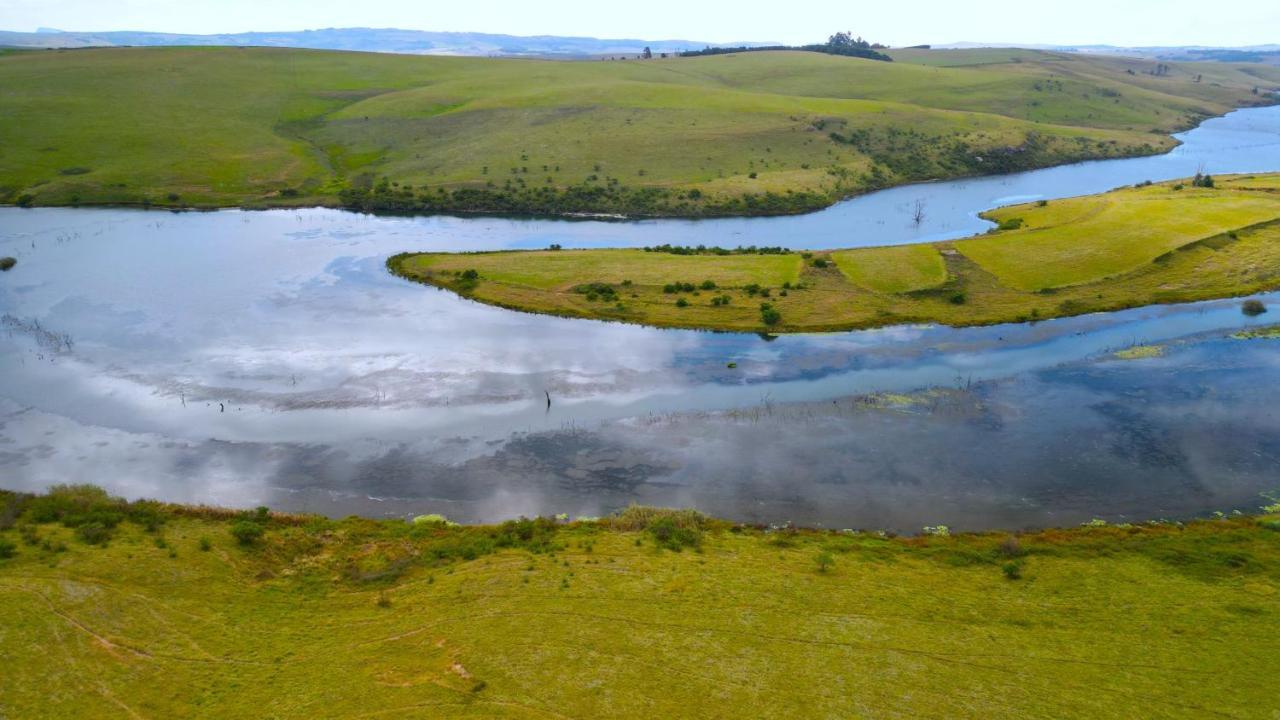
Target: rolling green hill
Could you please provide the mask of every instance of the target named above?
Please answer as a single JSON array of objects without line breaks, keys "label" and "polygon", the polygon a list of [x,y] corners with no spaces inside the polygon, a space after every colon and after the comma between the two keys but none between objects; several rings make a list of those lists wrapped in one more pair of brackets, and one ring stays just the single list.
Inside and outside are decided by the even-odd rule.
[{"label": "rolling green hill", "polygon": [[1271,516],[1011,533],[894,537],[875,532],[767,529],[711,520],[691,512],[633,508],[604,520],[529,520],[463,528],[424,516],[422,522],[347,520],[118,501],[91,487],[64,487],[37,498],[0,492],[0,708],[11,718],[536,718],[911,717],[998,718],[1269,717],[1277,705],[1275,635],[1280,626],[1280,521]]},{"label": "rolling green hill", "polygon": [[654,214],[685,215],[781,213],[813,209],[853,193],[914,180],[1023,169],[1080,159],[1160,152],[1173,145],[1167,134],[1235,107],[1264,101],[1254,90],[1280,86],[1280,67],[1174,63],[1169,75],[1148,75],[1154,64],[1135,60],[1020,51],[898,51],[892,63],[799,52],[767,52],[643,61],[575,62],[406,56],[260,48],[122,48],[10,53],[0,59],[0,200],[33,205],[124,203],[181,206],[339,204],[372,210]]},{"label": "rolling green hill", "polygon": [[1213,187],[1196,187],[1187,181],[1143,185],[1096,195],[1005,207],[986,214],[1000,226],[983,236],[939,243],[812,252],[771,249],[751,252],[723,249],[670,248],[402,254],[388,260],[390,270],[408,279],[450,289],[481,302],[524,311],[675,327],[777,332],[828,331],[915,322],[937,322],[956,326],[1021,321],[1126,308],[1142,305],[1245,295],[1280,288],[1280,176],[1276,175],[1220,176]]}]

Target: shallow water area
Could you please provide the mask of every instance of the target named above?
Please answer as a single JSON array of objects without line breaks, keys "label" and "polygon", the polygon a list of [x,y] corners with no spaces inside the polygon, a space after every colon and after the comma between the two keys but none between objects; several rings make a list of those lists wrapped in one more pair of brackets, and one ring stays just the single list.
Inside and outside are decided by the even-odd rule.
[{"label": "shallow water area", "polygon": [[[326,210],[189,213],[101,209],[0,209],[0,255],[14,255],[19,265],[0,278],[0,486],[35,490],[56,482],[93,482],[131,496],[383,516],[440,511],[460,520],[491,520],[536,512],[598,515],[631,501],[691,505],[716,515],[760,521],[910,529],[937,523],[976,528],[1249,508],[1262,490],[1275,489],[1277,343],[1223,339],[1236,328],[1273,322],[1280,309],[1254,320],[1241,315],[1238,300],[1146,308],[1032,324],[960,329],[924,326],[777,338],[671,330],[528,315],[492,308],[391,277],[382,263],[399,251],[680,244],[839,247],[957,237],[985,228],[977,213],[1001,202],[1072,195],[1195,173],[1280,170],[1280,109],[1264,107],[1205,122],[1170,155],[888,190],[798,218],[628,222],[376,217]],[[1106,359],[1114,349],[1201,335],[1159,357],[1122,362]],[[927,198],[926,221],[916,228],[909,217],[916,197]]]}]

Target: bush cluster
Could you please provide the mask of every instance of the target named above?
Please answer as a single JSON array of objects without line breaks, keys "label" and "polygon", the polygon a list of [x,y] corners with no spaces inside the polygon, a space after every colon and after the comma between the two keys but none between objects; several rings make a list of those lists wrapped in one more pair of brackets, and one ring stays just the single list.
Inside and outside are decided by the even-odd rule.
[{"label": "bush cluster", "polygon": [[657,187],[630,188],[616,183],[601,185],[587,182],[562,188],[548,186],[534,187],[510,184],[500,187],[418,190],[384,179],[375,185],[366,179],[340,190],[339,200],[343,207],[356,211],[401,214],[459,213],[526,216],[531,215],[575,215],[605,213],[635,216],[675,216],[694,217],[797,214],[827,207],[835,197],[825,193],[802,191],[751,193],[702,201],[702,195]]},{"label": "bush cluster", "polygon": [[150,532],[156,532],[164,522],[165,515],[160,504],[150,501],[127,502],[121,498],[112,497],[103,489],[89,485],[55,485],[44,495],[31,498],[26,505],[25,517],[33,523],[58,523],[75,530],[78,538],[89,544],[106,544],[111,538],[116,527],[126,520],[134,522]]}]

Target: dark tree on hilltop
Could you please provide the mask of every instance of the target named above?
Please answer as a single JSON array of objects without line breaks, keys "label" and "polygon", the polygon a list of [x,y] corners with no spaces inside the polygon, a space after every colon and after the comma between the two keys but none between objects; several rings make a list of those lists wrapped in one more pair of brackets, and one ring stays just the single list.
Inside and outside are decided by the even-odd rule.
[{"label": "dark tree on hilltop", "polygon": [[828,45],[834,48],[849,48],[870,49],[872,45],[860,37],[853,39],[851,32],[837,32],[829,37],[828,41]]},{"label": "dark tree on hilltop", "polygon": [[650,47],[646,46],[643,51],[642,57],[645,59],[652,59],[652,52]]},{"label": "dark tree on hilltop", "polygon": [[854,38],[850,32],[838,32],[829,37],[827,43],[796,46],[764,46],[727,48],[729,47],[707,47],[703,50],[695,51],[686,51],[678,54],[683,57],[769,51],[797,50],[891,62],[892,58],[878,50],[887,48],[883,45],[869,43],[860,37]]}]

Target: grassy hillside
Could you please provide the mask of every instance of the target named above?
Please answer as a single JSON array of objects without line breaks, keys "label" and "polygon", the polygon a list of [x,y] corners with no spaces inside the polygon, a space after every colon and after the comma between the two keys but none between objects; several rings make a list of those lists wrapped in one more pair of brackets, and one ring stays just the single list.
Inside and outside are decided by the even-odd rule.
[{"label": "grassy hillside", "polygon": [[1254,90],[1280,86],[1280,68],[1221,64],[1175,65],[1168,76],[1145,75],[1156,65],[1133,60],[1020,51],[903,51],[890,63],[809,53],[775,52],[644,61],[574,62],[407,56],[258,48],[123,48],[12,53],[0,58],[0,201],[34,204],[136,203],[175,206],[338,204],[373,210],[525,212],[608,212],[697,215],[793,212],[819,207],[849,194],[913,180],[1010,171],[1080,159],[1160,152],[1172,146],[1168,134],[1235,107],[1264,101]]},{"label": "grassy hillside", "polygon": [[691,512],[634,508],[602,521],[521,521],[461,528],[442,522],[344,520],[121,502],[80,486],[35,499],[0,492],[0,657],[5,662],[0,705],[9,717],[36,718],[705,717],[950,717],[997,718],[1266,717],[1277,708],[1273,680],[1280,667],[1274,639],[1280,622],[1280,522],[1273,516],[1037,532],[891,537],[876,532],[769,530],[710,520]]},{"label": "grassy hillside", "polygon": [[1038,319],[1159,303],[1244,295],[1280,287],[1280,175],[1219,177],[1214,188],[1196,187],[1181,181],[1123,189],[1104,194],[1003,208],[988,215],[1001,226],[985,235],[953,242],[821,252],[671,248],[405,254],[389,259],[390,270],[406,278],[450,289],[481,302],[535,312],[679,327],[780,332],[831,330],[915,322],[967,325]]}]

